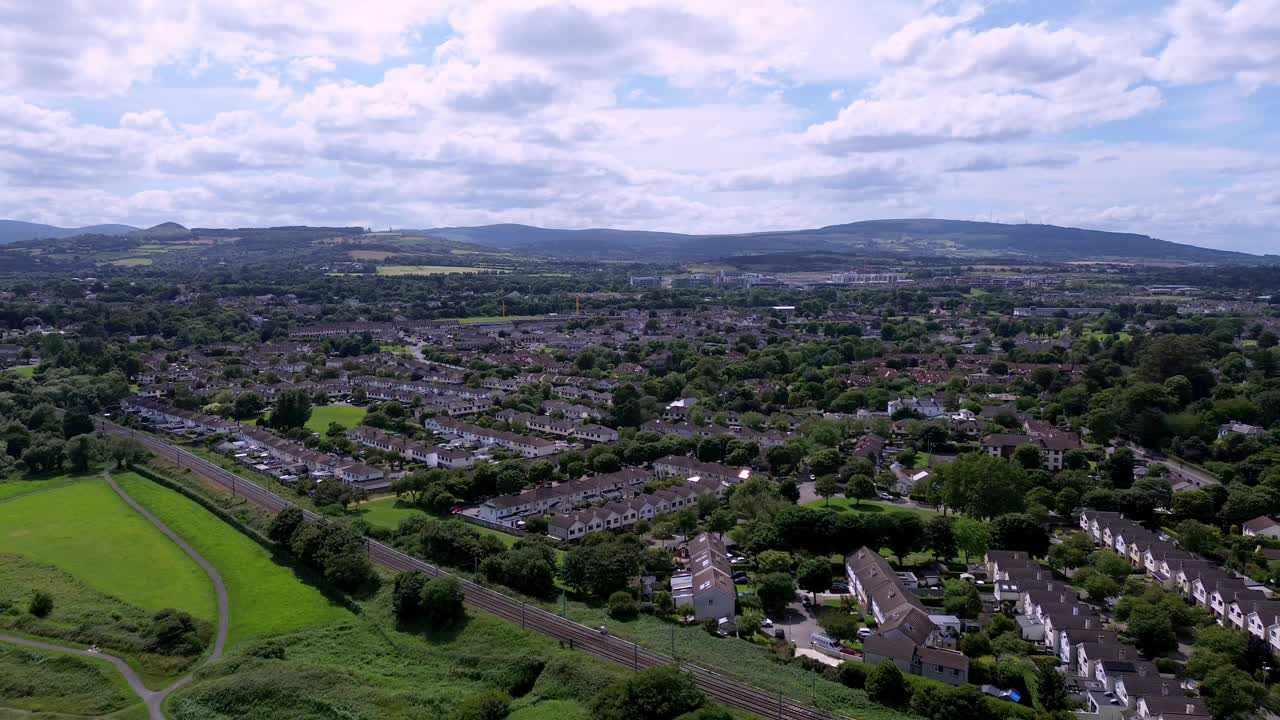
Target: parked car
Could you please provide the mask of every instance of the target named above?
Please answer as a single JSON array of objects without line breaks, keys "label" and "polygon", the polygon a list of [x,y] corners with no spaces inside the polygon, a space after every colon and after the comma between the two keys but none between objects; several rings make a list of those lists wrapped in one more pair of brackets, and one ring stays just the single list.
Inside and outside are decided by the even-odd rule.
[{"label": "parked car", "polygon": [[750,577],[744,573],[734,574],[732,578],[735,584],[750,584]]},{"label": "parked car", "polygon": [[873,629],[863,627],[865,628],[861,628],[857,631],[857,635],[859,638],[864,640],[872,636],[874,633]]},{"label": "parked car", "polygon": [[848,594],[850,591],[849,585],[845,582],[832,582],[830,589],[830,593],[844,594]]},{"label": "parked car", "polygon": [[878,494],[879,499],[886,501],[893,501],[895,497],[886,492],[881,491]]},{"label": "parked car", "polygon": [[764,618],[760,624],[762,628],[771,628],[774,626],[774,622],[768,618]]}]

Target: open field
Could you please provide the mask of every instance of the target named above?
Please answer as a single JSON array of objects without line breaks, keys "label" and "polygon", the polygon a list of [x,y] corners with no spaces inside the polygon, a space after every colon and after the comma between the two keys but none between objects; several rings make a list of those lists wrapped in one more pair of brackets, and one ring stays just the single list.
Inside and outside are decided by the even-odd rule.
[{"label": "open field", "polygon": [[403,345],[394,345],[384,344],[380,346],[380,350],[384,352],[396,354],[404,353],[408,351],[407,347]]},{"label": "open field", "polygon": [[349,429],[359,424],[367,413],[367,409],[362,407],[338,405],[313,407],[311,416],[305,426],[309,430],[323,434],[327,430],[330,423],[335,422]]},{"label": "open field", "polygon": [[[373,500],[354,507],[353,511],[371,525],[395,530],[403,520],[415,516],[429,516],[425,511],[413,507],[399,498],[392,496]],[[497,537],[506,547],[511,547],[519,538],[514,535],[479,525],[469,523],[468,527],[481,534]],[[563,555],[562,551],[557,551],[557,555]]]},{"label": "open field", "polygon": [[33,378],[36,366],[21,366],[8,369],[20,377]]},{"label": "open field", "polygon": [[460,324],[470,324],[491,323],[508,322],[520,320],[534,320],[545,319],[546,316],[536,315],[510,315],[506,316],[477,316],[457,319]]},{"label": "open field", "polygon": [[199,566],[149,522],[130,509],[102,480],[86,478],[80,482],[0,503],[0,552],[17,554],[55,566],[101,592],[149,611],[174,607],[211,622],[216,618],[214,589],[207,576]]},{"label": "open field", "polygon": [[510,271],[500,268],[424,265],[383,265],[377,267],[377,274],[389,276],[420,275],[492,272],[505,273]]},{"label": "open field", "polygon": [[302,582],[289,567],[276,563],[267,550],[190,499],[133,473],[116,475],[117,481],[126,492],[187,541],[218,570],[226,585],[230,607],[229,645],[247,639],[295,631],[300,628],[331,623],[349,618],[350,612],[326,598],[320,591]]},{"label": "open field", "polygon": [[109,264],[114,266],[125,267],[131,267],[148,266],[153,264],[153,260],[149,258],[142,258],[133,257],[129,258],[123,258],[111,261]]},{"label": "open field", "polygon": [[20,479],[0,480],[0,501],[67,484],[76,481],[73,477],[63,475],[55,477],[36,479]]},{"label": "open field", "polygon": [[[387,720],[451,717],[460,701],[492,687],[524,695],[519,704],[541,712],[552,696],[558,699],[556,720],[588,717],[581,701],[564,695],[541,678],[531,684],[540,664],[573,654],[552,641],[473,610],[460,628],[444,633],[424,633],[419,629],[397,630],[391,617],[388,586],[373,599],[365,603],[363,618],[306,630],[272,640],[272,645],[281,649],[284,659],[267,660],[247,656],[242,649],[207,670],[191,685],[180,690],[170,701],[170,716],[176,720],[239,717],[251,705],[255,720],[281,720],[304,717],[375,717]],[[607,679],[624,672],[596,661],[586,661],[592,672]],[[531,714],[526,720],[541,720],[546,714]]]},{"label": "open field", "polygon": [[[105,662],[0,643],[0,706],[18,710],[41,713],[38,717],[49,717],[43,713],[62,713],[83,716],[98,716],[123,710],[132,705],[142,706],[140,700],[134,695],[116,669]],[[6,717],[5,711],[0,708],[0,718]],[[13,712],[9,717],[22,717],[19,713]]]},{"label": "open field", "polygon": [[[832,497],[829,502],[830,510],[838,512],[862,512],[866,513],[897,512],[914,513],[926,520],[938,514],[936,511],[912,507],[876,500],[862,500],[860,504],[851,499],[840,497]],[[827,507],[826,500],[819,499],[805,504],[808,506],[820,508]]]},{"label": "open field", "polygon": [[396,252],[375,250],[353,250],[348,252],[349,256],[354,260],[380,261],[397,254]]}]

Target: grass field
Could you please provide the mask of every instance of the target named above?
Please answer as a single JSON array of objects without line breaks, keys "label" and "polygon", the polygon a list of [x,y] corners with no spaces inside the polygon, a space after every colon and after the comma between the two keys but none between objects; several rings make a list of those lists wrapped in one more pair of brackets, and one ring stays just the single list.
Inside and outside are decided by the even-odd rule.
[{"label": "grass field", "polygon": [[362,407],[338,405],[314,407],[310,418],[304,426],[308,429],[321,434],[326,432],[330,423],[335,422],[349,429],[359,424],[367,413],[367,409]]},{"label": "grass field", "polygon": [[[190,686],[179,691],[170,703],[170,717],[179,720],[242,717],[249,706],[255,720],[280,720],[308,717],[404,720],[453,717],[459,702],[488,688],[529,691],[518,703],[526,720],[587,718],[584,705],[575,698],[559,697],[554,705],[549,700],[555,693],[541,677],[530,691],[525,673],[554,658],[571,655],[553,641],[521,630],[515,625],[473,611],[460,628],[443,634],[427,635],[420,630],[398,631],[390,614],[388,586],[366,604],[361,619],[298,632],[272,641],[283,650],[283,660],[261,660],[237,653],[207,670]],[[609,679],[620,671],[588,660],[595,672]],[[559,714],[546,715],[553,707]]]},{"label": "grass field", "polygon": [[[37,717],[47,717],[44,713],[61,713],[85,716],[98,716],[120,711],[132,705],[142,705],[115,669],[105,662],[0,643],[0,706],[24,711],[41,713]],[[22,717],[17,713],[10,713],[11,717]]]},{"label": "grass field", "polygon": [[332,603],[318,590],[302,582],[290,568],[276,563],[267,550],[190,499],[133,473],[117,475],[117,482],[136,500],[187,541],[218,570],[226,585],[229,598],[231,620],[228,638],[230,644],[251,638],[291,632],[304,627],[326,624],[349,618],[351,614],[339,605]]},{"label": "grass field", "polygon": [[121,258],[123,259],[112,260],[109,264],[114,266],[125,267],[131,267],[148,266],[153,264],[153,260],[149,258]]},{"label": "grass field", "polygon": [[0,503],[0,552],[17,554],[55,566],[101,592],[147,610],[177,608],[209,621],[216,619],[214,587],[201,568],[149,522],[130,508],[101,480],[86,478],[80,482]]},{"label": "grass field", "polygon": [[458,321],[461,324],[472,324],[489,323],[510,322],[520,320],[534,320],[545,319],[546,316],[536,315],[509,315],[507,316],[478,316],[459,318]]},{"label": "grass field", "polygon": [[[862,512],[866,513],[897,512],[913,513],[919,515],[926,520],[939,513],[935,511],[906,506],[889,502],[874,500],[863,500],[858,505],[855,500],[839,497],[832,497],[829,506],[830,510],[838,512]],[[814,507],[826,507],[826,500],[819,499],[805,504]]]},{"label": "grass field", "polygon": [[73,482],[74,478],[65,475],[50,478],[34,479],[20,479],[0,480],[0,501],[59,486]]},{"label": "grass field", "polygon": [[[410,517],[429,515],[424,511],[413,507],[399,498],[393,496],[376,499],[356,506],[353,510],[371,525],[389,529],[396,529],[402,521]],[[497,537],[506,547],[511,547],[519,538],[514,535],[479,525],[471,524],[467,526],[482,534]]]},{"label": "grass field", "polygon": [[33,378],[36,366],[22,366],[18,367],[10,368],[11,371],[21,377]]},{"label": "grass field", "polygon": [[403,345],[396,345],[384,344],[380,346],[380,350],[383,352],[398,354],[404,353],[408,351],[407,347]]},{"label": "grass field", "polygon": [[389,276],[423,275],[492,272],[507,273],[507,269],[495,268],[427,265],[382,265],[377,267],[377,274]]}]

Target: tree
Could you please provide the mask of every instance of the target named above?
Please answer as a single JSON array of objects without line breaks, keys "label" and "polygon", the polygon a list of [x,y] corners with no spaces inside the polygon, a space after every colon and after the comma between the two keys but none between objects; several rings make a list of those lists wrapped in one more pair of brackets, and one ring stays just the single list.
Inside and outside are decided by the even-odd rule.
[{"label": "tree", "polygon": [[1184,520],[1176,526],[1180,546],[1189,552],[1200,554],[1211,553],[1217,550],[1222,544],[1222,532],[1216,527],[1204,524],[1195,520]]},{"label": "tree", "polygon": [[423,591],[428,578],[420,572],[408,571],[397,574],[393,581],[392,598],[393,611],[398,621],[404,623],[416,621],[421,617],[423,609]]},{"label": "tree", "polygon": [[589,536],[587,540],[568,550],[563,560],[562,567],[563,578],[567,584],[589,595],[603,599],[617,590],[624,589],[638,573],[641,559],[641,548],[637,543],[606,534],[600,534],[599,539]]},{"label": "tree", "polygon": [[89,471],[90,466],[100,457],[100,445],[95,437],[90,434],[82,434],[73,437],[67,441],[65,448],[67,459],[73,471],[81,473]]},{"label": "tree", "polygon": [[1230,666],[1216,668],[1207,676],[1201,687],[1209,711],[1214,720],[1243,720],[1251,716],[1267,697],[1266,687],[1251,678],[1247,673]]},{"label": "tree", "polygon": [[1040,449],[1034,444],[1026,443],[1016,447],[1012,455],[1012,461],[1027,470],[1040,469],[1041,463]]},{"label": "tree", "polygon": [[683,672],[674,666],[660,666],[641,671],[617,680],[597,695],[591,704],[590,717],[596,720],[673,720],[677,717],[696,710],[706,703],[705,697],[695,684],[691,675]]},{"label": "tree", "polygon": [[270,426],[278,430],[285,431],[290,429],[303,427],[310,418],[312,411],[311,398],[305,390],[294,389],[284,391],[277,396],[274,408],[270,416]]},{"label": "tree", "polygon": [[833,475],[824,475],[819,477],[815,483],[815,492],[825,500],[825,504],[829,506],[829,498],[840,493],[840,487],[837,478]]},{"label": "tree", "polygon": [[840,468],[842,461],[839,451],[833,448],[822,448],[809,455],[806,461],[811,472],[818,476],[833,474]]},{"label": "tree", "polygon": [[1036,697],[1043,711],[1050,712],[1070,709],[1070,702],[1064,680],[1053,663],[1040,662],[1037,671]]},{"label": "tree", "polygon": [[789,552],[778,550],[765,550],[757,554],[755,559],[757,572],[761,574],[780,573],[789,573],[794,563],[794,558]]},{"label": "tree", "polygon": [[892,707],[902,707],[909,701],[909,690],[902,672],[891,660],[885,659],[870,670],[866,677],[865,688],[869,699],[880,704]]},{"label": "tree", "polygon": [[45,591],[35,591],[33,594],[28,606],[28,612],[35,617],[42,618],[46,617],[51,613],[54,608],[54,600],[51,594]]},{"label": "tree", "polygon": [[711,532],[715,532],[721,539],[725,533],[733,529],[737,523],[737,517],[729,508],[720,508],[711,513],[707,520],[707,529]]},{"label": "tree", "polygon": [[1050,543],[1048,534],[1041,525],[1025,514],[1012,513],[996,517],[991,524],[991,546],[996,549],[1024,551],[1034,557],[1042,557],[1047,553]]},{"label": "tree", "polygon": [[946,612],[964,618],[976,618],[983,607],[975,585],[967,580],[949,580],[944,583],[943,605]]},{"label": "tree", "polygon": [[776,572],[763,575],[757,581],[756,594],[760,601],[762,608],[772,615],[782,613],[785,609],[795,598],[796,586],[791,576],[785,573]]},{"label": "tree", "polygon": [[929,519],[924,528],[924,546],[931,551],[936,559],[944,562],[948,561],[955,556],[957,549],[957,541],[954,529],[954,518],[942,515],[935,515]]},{"label": "tree", "polygon": [[664,591],[658,591],[654,597],[654,607],[655,611],[659,616],[668,617],[674,613],[675,607],[671,593]]},{"label": "tree", "polygon": [[200,638],[197,623],[188,613],[172,609],[164,609],[154,615],[146,633],[148,639],[143,648],[148,652],[168,656],[196,656],[204,650],[204,643]]},{"label": "tree", "polygon": [[626,621],[634,620],[638,615],[639,610],[636,602],[631,593],[624,590],[619,590],[610,595],[608,601],[608,615],[615,620]]},{"label": "tree", "polygon": [[956,519],[953,527],[957,548],[964,556],[964,561],[967,563],[971,557],[979,557],[985,554],[991,542],[991,529],[989,523],[972,518],[961,517]]},{"label": "tree", "polygon": [[798,583],[800,588],[813,594],[814,603],[816,606],[816,593],[830,590],[832,576],[831,565],[828,559],[820,556],[806,560],[800,566],[798,572]]},{"label": "tree", "polygon": [[1162,654],[1177,647],[1177,642],[1171,617],[1168,610],[1162,606],[1143,603],[1134,607],[1128,616],[1126,633],[1140,650],[1149,657]]},{"label": "tree", "polygon": [[272,520],[268,529],[268,537],[275,543],[281,545],[288,545],[291,541],[298,528],[304,524],[305,518],[301,510],[296,506],[290,505],[278,513]]},{"label": "tree", "polygon": [[1081,500],[1081,494],[1074,487],[1065,487],[1056,494],[1053,504],[1053,508],[1060,516],[1069,517],[1075,515],[1076,511],[1080,506]]},{"label": "tree", "polygon": [[422,588],[422,617],[431,626],[437,629],[449,627],[462,619],[465,615],[463,590],[458,580],[450,576],[442,576],[429,579]]},{"label": "tree", "polygon": [[976,517],[988,518],[1007,513],[1020,511],[1023,507],[1023,496],[1026,490],[1024,472],[1022,467],[983,453],[967,453],[959,456],[955,460],[940,467],[937,471],[943,482],[943,500],[948,507]]},{"label": "tree", "polygon": [[876,488],[870,476],[859,474],[851,477],[846,486],[845,491],[846,496],[856,499],[856,504],[860,506],[861,500],[871,498],[876,495]]},{"label": "tree", "polygon": [[65,441],[50,435],[35,435],[31,445],[21,454],[21,460],[32,473],[48,473],[61,471],[65,456]]},{"label": "tree", "polygon": [[1098,468],[1100,476],[1108,480],[1113,487],[1119,489],[1127,488],[1132,486],[1134,478],[1133,470],[1134,466],[1134,456],[1132,451],[1124,446],[1116,449],[1105,459],[1100,463]]},{"label": "tree", "polygon": [[260,396],[257,393],[249,392],[239,394],[235,399],[232,406],[232,416],[237,420],[243,420],[255,417],[263,411],[264,404]]},{"label": "tree", "polygon": [[906,556],[915,549],[921,546],[924,539],[924,527],[919,515],[912,513],[894,513],[889,520],[890,524],[888,535],[885,539],[885,543],[895,555],[900,563],[905,562]]},{"label": "tree", "polygon": [[1212,522],[1215,510],[1212,496],[1203,490],[1195,489],[1180,492],[1175,494],[1172,501],[1171,512],[1179,518],[1194,520],[1201,522]]},{"label": "tree", "polygon": [[131,438],[117,436],[110,439],[108,447],[108,455],[115,463],[117,467],[124,468],[143,461],[148,457],[149,453],[139,444]]}]

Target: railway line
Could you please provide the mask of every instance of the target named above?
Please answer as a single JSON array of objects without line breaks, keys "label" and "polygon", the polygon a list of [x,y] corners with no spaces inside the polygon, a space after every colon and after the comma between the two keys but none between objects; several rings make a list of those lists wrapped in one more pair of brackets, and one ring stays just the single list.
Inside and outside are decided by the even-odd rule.
[{"label": "railway line", "polygon": [[[464,578],[455,576],[462,585],[466,604],[565,643],[575,649],[634,670],[674,664],[690,674],[703,692],[721,704],[774,720],[837,720],[845,717],[795,702],[778,693],[772,693],[737,681],[691,663],[677,663],[677,660],[531,605]],[[131,438],[149,451],[230,489],[235,494],[271,512],[278,512],[294,504],[268,490],[182,448],[172,445],[149,433],[122,426],[104,418],[98,418],[99,430],[109,434]],[[369,538],[366,549],[372,561],[397,572],[414,571],[431,576],[453,575],[445,570]],[[303,514],[309,522],[329,522],[326,518],[304,509]]]}]

